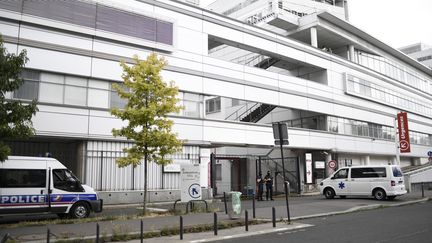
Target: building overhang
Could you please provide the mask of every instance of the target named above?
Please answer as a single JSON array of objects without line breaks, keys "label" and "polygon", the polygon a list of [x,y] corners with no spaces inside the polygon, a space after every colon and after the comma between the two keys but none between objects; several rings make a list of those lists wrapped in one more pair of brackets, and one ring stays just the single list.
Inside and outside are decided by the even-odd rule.
[{"label": "building overhang", "polygon": [[334,49],[339,46],[345,46],[352,45],[359,50],[380,55],[377,51],[384,52],[394,57],[404,63],[432,77],[432,70],[407,55],[383,42],[348,22],[333,15],[327,12],[320,12],[320,13],[309,15],[304,17],[299,20],[299,26],[296,30],[289,32],[289,37],[306,43],[310,43],[310,28],[314,27],[317,29],[318,37],[318,47],[325,46]]},{"label": "building overhang", "polygon": [[432,76],[432,70],[420,63],[398,50],[394,48],[374,37],[366,32],[355,26],[327,12],[322,12],[318,14],[319,18],[327,21],[341,28],[348,33],[358,37],[362,39],[376,47],[386,52],[400,60],[406,63],[431,76]]}]

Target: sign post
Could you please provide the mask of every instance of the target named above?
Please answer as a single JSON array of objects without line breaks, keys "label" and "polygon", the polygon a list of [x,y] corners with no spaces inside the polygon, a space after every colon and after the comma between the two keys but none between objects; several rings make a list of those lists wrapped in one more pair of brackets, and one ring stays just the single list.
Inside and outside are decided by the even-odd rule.
[{"label": "sign post", "polygon": [[190,164],[192,165],[181,165],[181,201],[184,202],[188,202],[192,200],[201,200],[202,196],[200,182],[200,168],[199,164],[194,165]]},{"label": "sign post", "polygon": [[[288,188],[289,184],[286,179],[285,172],[284,160],[283,151],[283,145],[287,145],[289,144],[288,137],[288,130],[287,125],[288,124],[279,122],[277,123],[273,123],[272,125],[273,129],[273,133],[275,141],[275,145],[280,145],[281,158],[283,173],[284,184],[285,190],[285,195],[287,211],[287,215],[289,222],[290,220],[289,204],[288,197]],[[298,180],[300,179],[299,177]]]}]

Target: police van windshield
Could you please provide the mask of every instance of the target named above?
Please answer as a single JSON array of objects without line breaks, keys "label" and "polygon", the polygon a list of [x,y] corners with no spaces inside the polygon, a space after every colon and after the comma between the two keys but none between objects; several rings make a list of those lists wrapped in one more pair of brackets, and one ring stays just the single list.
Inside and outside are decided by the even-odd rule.
[{"label": "police van windshield", "polygon": [[83,191],[83,189],[79,181],[73,173],[66,169],[54,169],[53,172],[53,178],[54,188],[61,189],[59,190],[71,191],[76,192]]}]

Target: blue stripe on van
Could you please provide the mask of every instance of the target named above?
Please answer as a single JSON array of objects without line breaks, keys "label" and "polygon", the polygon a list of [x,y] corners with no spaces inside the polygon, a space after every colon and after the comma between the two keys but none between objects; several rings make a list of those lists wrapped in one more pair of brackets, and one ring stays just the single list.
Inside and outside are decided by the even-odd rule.
[{"label": "blue stripe on van", "polygon": [[[48,200],[46,195],[2,195],[0,198],[0,204],[6,205],[10,205],[19,204],[19,205],[26,204],[39,204],[44,203]],[[97,200],[96,194],[51,194],[51,203],[73,203],[77,201],[82,200],[90,201]]]}]

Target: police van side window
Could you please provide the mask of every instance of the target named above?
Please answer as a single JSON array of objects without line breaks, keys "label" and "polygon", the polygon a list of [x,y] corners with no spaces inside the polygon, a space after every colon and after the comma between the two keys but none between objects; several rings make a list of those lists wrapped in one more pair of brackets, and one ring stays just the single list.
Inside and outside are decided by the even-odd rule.
[{"label": "police van side window", "polygon": [[54,169],[53,172],[53,178],[54,188],[55,188],[66,191],[75,192],[80,192],[84,191],[78,180],[72,173],[67,170],[63,169]]},{"label": "police van side window", "polygon": [[42,188],[46,187],[46,170],[41,170],[19,169],[0,169],[0,187],[5,188]]},{"label": "police van side window", "polygon": [[351,174],[351,178],[375,178],[386,177],[386,171],[384,167],[382,167],[377,168],[352,168]]}]

